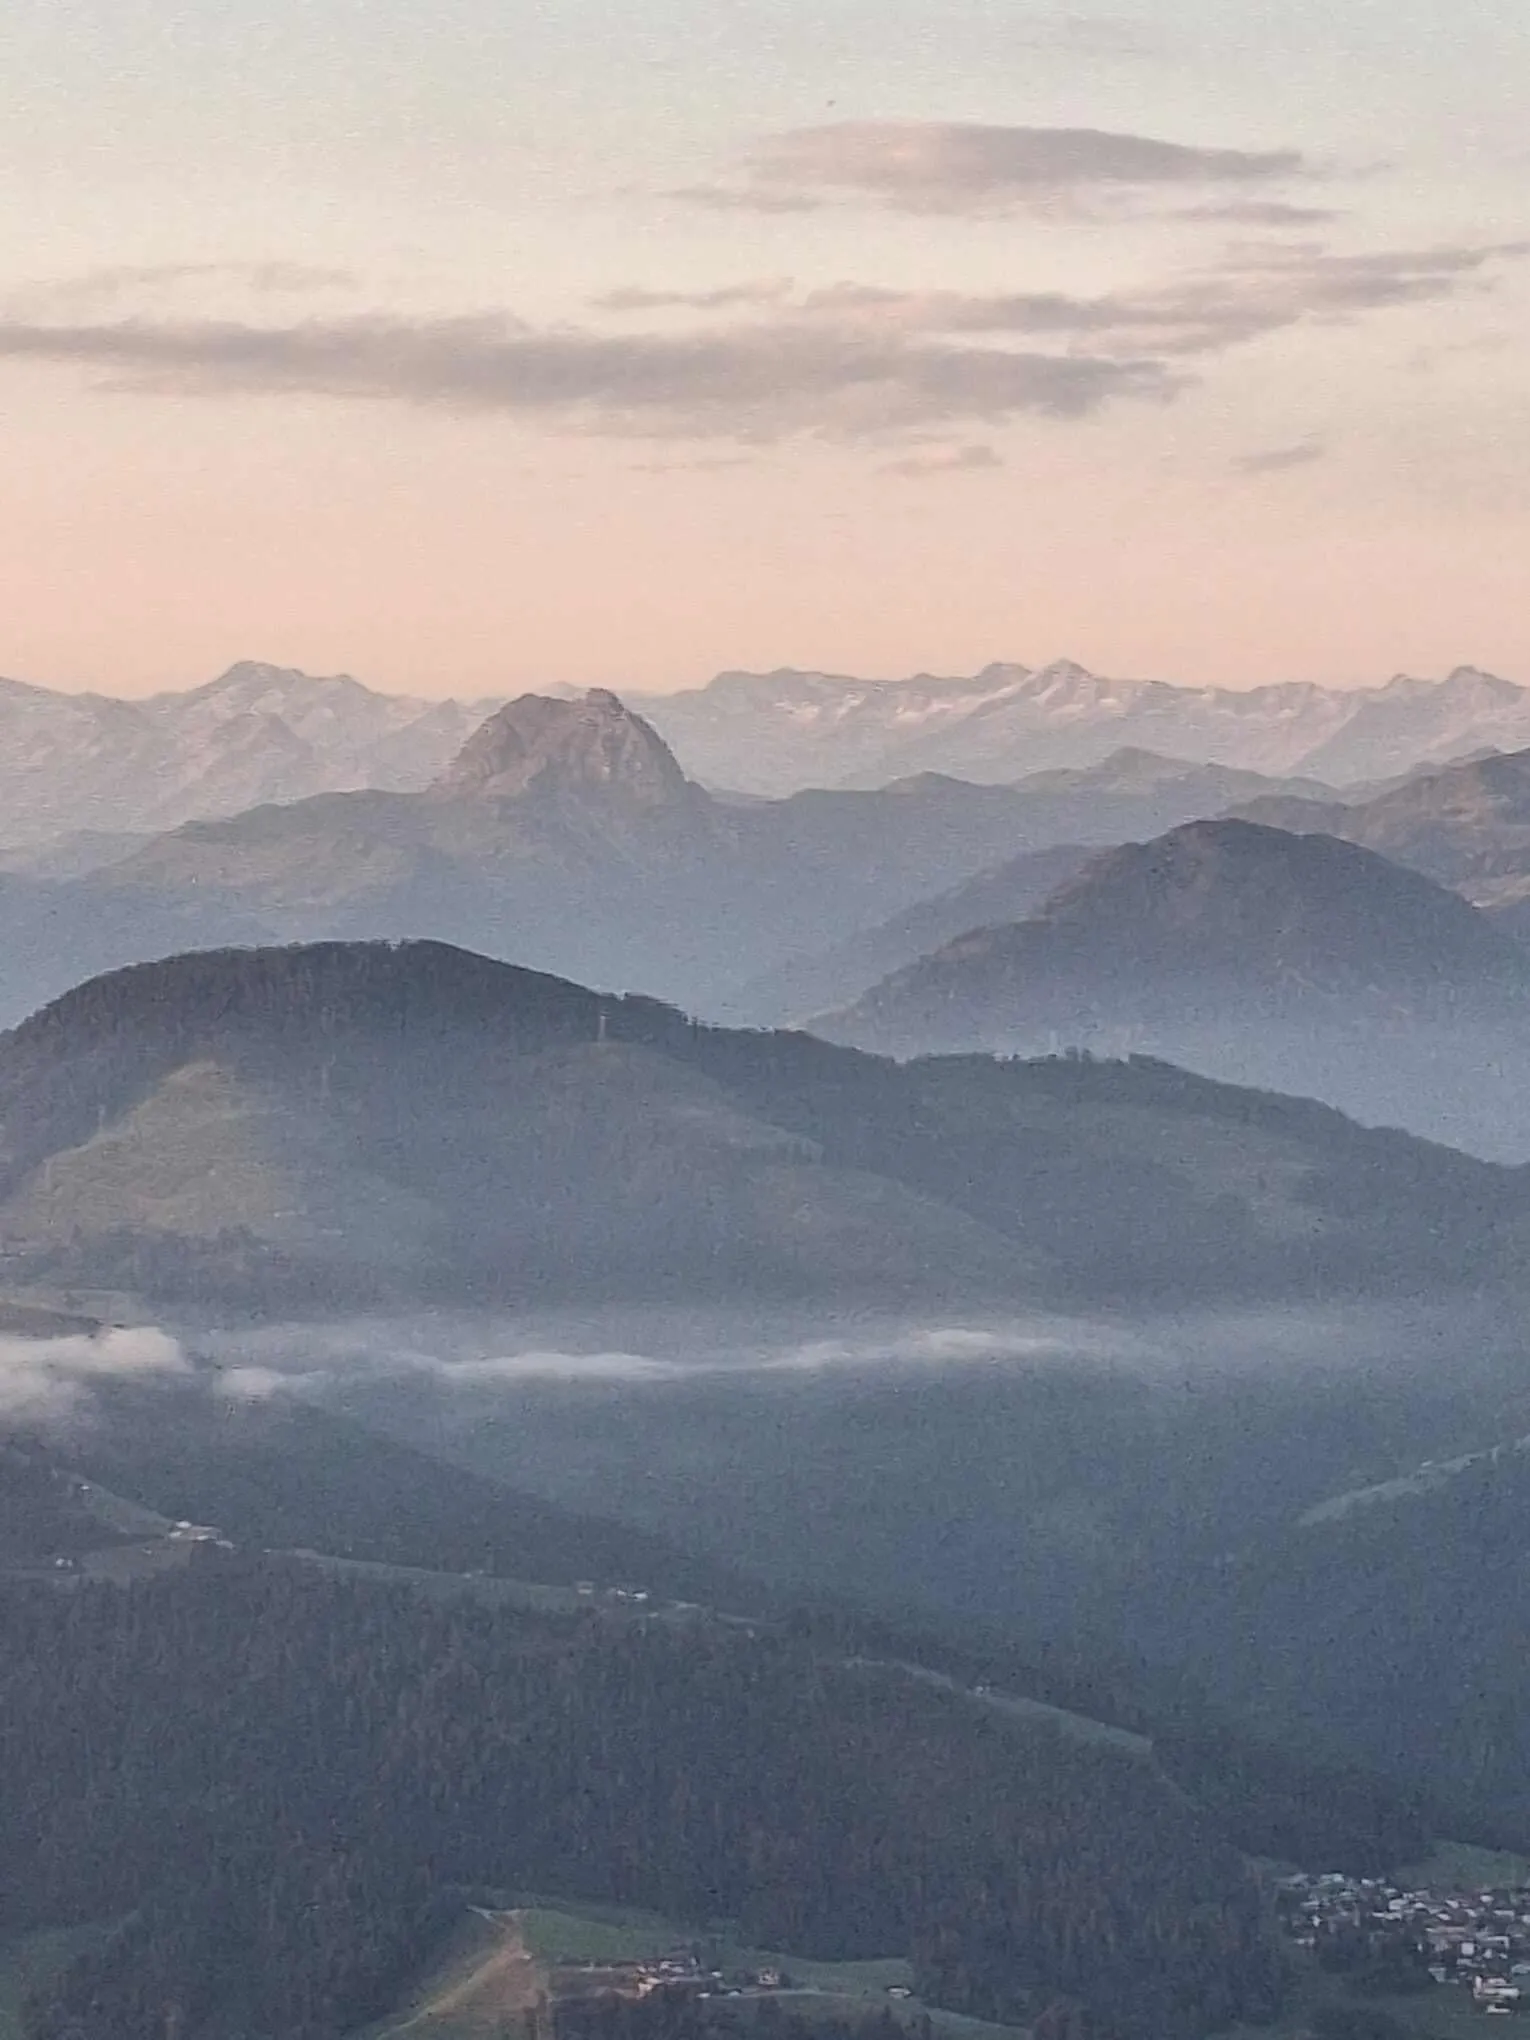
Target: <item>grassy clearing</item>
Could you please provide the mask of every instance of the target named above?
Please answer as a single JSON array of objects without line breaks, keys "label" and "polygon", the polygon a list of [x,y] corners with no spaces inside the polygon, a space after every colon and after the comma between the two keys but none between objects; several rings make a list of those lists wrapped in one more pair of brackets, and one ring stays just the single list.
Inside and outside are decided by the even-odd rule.
[{"label": "grassy clearing", "polygon": [[465,1915],[422,1980],[399,2011],[369,2029],[365,2040],[503,2040],[531,2033],[533,2007],[547,1983],[544,1968],[532,1958],[514,1922],[487,1919],[476,1913]]},{"label": "grassy clearing", "polygon": [[1308,1957],[1297,1957],[1291,2005],[1278,2023],[1261,2027],[1241,2026],[1215,2040],[1306,2040],[1311,2032],[1310,2015],[1318,2005],[1335,2003],[1386,2012],[1412,2040],[1480,2040],[1503,2022],[1487,2019],[1474,2006],[1469,1992],[1445,1986],[1414,1995],[1360,1999],[1350,1994],[1338,1979],[1325,1976]]},{"label": "grassy clearing", "polygon": [[[633,1961],[662,1956],[679,1947],[697,1946],[707,1964],[727,1974],[746,1974],[773,1967],[791,1980],[791,1988],[777,2000],[804,2021],[862,2016],[885,2008],[910,2021],[928,2012],[934,2031],[948,2040],[1025,2040],[1019,2029],[1002,2027],[924,2005],[916,1998],[889,2000],[889,1990],[912,1988],[912,1966],[901,1957],[849,1962],[814,1961],[785,1951],[761,1949],[743,1942],[729,1923],[686,1924],[643,1910],[525,1896],[517,1903],[516,1916],[527,1949],[544,1965]],[[745,2018],[765,2000],[745,1997],[729,2004]]]},{"label": "grassy clearing", "polygon": [[1481,1848],[1472,1845],[1447,1841],[1438,1843],[1433,1854],[1426,1862],[1409,1866],[1393,1874],[1409,1887],[1442,1890],[1476,1891],[1509,1886],[1530,1886],[1530,1858]]},{"label": "grassy clearing", "polygon": [[517,1907],[517,1915],[525,1943],[533,1955],[549,1965],[633,1961],[659,1956],[682,1944],[705,1936],[702,1930],[680,1927],[659,1915],[638,1910],[594,1905],[573,1907],[546,1900]]},{"label": "grassy clearing", "polygon": [[909,1988],[912,1979],[909,1962],[898,1957],[856,1962],[816,1962],[783,1952],[756,1948],[741,1941],[731,1923],[685,1924],[642,1910],[543,1899],[518,1904],[517,1917],[528,1949],[546,1964],[617,1962],[659,1957],[679,1947],[698,1946],[709,1964],[731,1974],[773,1967],[789,1974],[800,1987],[848,1997],[883,1997],[890,1988]]}]

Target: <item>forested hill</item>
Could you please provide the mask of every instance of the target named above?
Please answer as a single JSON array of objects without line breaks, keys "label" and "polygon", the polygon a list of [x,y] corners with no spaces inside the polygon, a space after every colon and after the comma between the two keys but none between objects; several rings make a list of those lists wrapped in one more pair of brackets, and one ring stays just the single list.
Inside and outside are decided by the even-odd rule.
[{"label": "forested hill", "polygon": [[582,1581],[650,1590],[672,1600],[696,1600],[724,1609],[757,1610],[768,1597],[723,1565],[626,1525],[578,1513],[427,1455],[308,1403],[220,1395],[215,1375],[170,1385],[101,1384],[89,1418],[68,1436],[0,1436],[0,1562],[42,1563],[112,1542],[107,1526],[81,1503],[103,1493],[129,1499],[118,1520],[131,1541],[134,1511],[162,1525],[186,1521],[216,1528],[241,1549],[318,1551],[338,1558],[462,1575],[475,1573],[566,1588]]},{"label": "forested hill", "polygon": [[902,1066],[801,1035],[706,1029],[654,1002],[609,997],[431,942],[194,954],[92,980],[0,1040],[0,1258],[14,1282],[127,1291],[160,1302],[291,1312],[416,1301],[463,1303],[533,1299],[998,1298],[1220,1297],[1478,1285],[1516,1272],[1530,1200],[1523,1176],[1299,1102],[1195,1079],[1165,1065],[943,1058]]},{"label": "forested hill", "polygon": [[138,1589],[0,1586],[0,1833],[0,1930],[117,1919],[122,1925],[31,2017],[33,2040],[272,2040],[329,2040],[382,2013],[427,1953],[451,1888],[535,1889],[651,1907],[678,1918],[733,1920],[752,1943],[837,1958],[908,1953],[929,2001],[1018,2024],[1070,2000],[1087,2008],[1094,2033],[1131,2040],[1186,2040],[1271,2008],[1280,1986],[1256,1888],[1214,1829],[1149,1764],[911,1679],[831,1660],[784,1636],[701,1621],[687,1626],[490,1610],[464,1597],[442,1606],[396,1588],[336,1583],[290,1563],[222,1555]]}]

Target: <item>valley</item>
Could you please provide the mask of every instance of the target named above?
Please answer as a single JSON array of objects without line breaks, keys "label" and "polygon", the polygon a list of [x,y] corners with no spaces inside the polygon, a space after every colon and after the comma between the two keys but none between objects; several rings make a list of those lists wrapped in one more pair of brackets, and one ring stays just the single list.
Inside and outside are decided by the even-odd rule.
[{"label": "valley", "polygon": [[[1344,724],[1404,776],[1380,789],[1124,747],[1002,781],[940,776],[755,797],[709,790],[649,722],[604,690],[495,707],[422,776],[324,788],[236,813],[11,853],[18,998],[37,954],[64,983],[0,1039],[0,1817],[0,2009],[22,2040],[214,2040],[737,2040],[1004,2040],[1441,2039],[1487,2016],[1486,1968],[1402,1990],[1398,1933],[1467,1925],[1465,1890],[1515,1887],[1530,1831],[1523,1664],[1530,1137],[1517,1114],[1530,967],[1507,912],[1513,818],[1448,790],[1514,784],[1514,757],[1416,772],[1394,752],[1423,696],[1398,686]],[[1479,850],[1361,842],[1398,810],[1455,815]],[[1045,698],[1124,713],[1112,691],[1057,675],[1002,688],[993,715]],[[1365,1939],[1374,1976],[1327,1962],[1335,1922]],[[123,966],[73,974],[95,926]],[[1452,700],[1515,706],[1458,675]],[[239,680],[301,703],[291,675]]]}]

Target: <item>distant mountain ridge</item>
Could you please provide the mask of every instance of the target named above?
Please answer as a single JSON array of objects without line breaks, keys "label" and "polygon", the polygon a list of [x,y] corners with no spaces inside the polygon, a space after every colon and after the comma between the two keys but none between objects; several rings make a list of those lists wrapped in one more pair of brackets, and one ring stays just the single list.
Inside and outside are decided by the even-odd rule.
[{"label": "distant mountain ridge", "polygon": [[1413,778],[1354,802],[1265,796],[1237,810],[1249,818],[1299,832],[1321,832],[1371,849],[1455,889],[1520,933],[1530,931],[1530,749],[1508,754],[1495,753]]},{"label": "distant mountain ridge", "polygon": [[[1530,746],[1530,690],[1466,665],[1437,682],[1400,675],[1379,688],[1347,690],[1294,682],[1243,690],[1100,677],[1065,659],[1037,669],[998,662],[971,676],[873,680],[798,671],[722,673],[702,689],[623,697],[674,751],[685,774],[715,789],[780,797],[809,787],[875,787],[928,772],[996,784],[1051,770],[1089,767],[1130,748],[1284,778],[1307,775],[1333,786],[1395,778],[1427,765]],[[154,833],[262,805],[346,790],[419,791],[447,769],[471,734],[507,699],[423,699],[375,691],[347,675],[323,677],[249,660],[198,688],[126,700],[99,693],[68,694],[0,678],[0,851],[93,832],[101,837]],[[579,699],[579,690],[555,685],[546,696]]]},{"label": "distant mountain ridge", "polygon": [[1037,669],[997,663],[970,677],[917,676],[896,682],[786,670],[765,674],[730,672],[689,693],[629,697],[674,748],[688,771],[708,784],[779,796],[804,785],[874,785],[925,770],[986,782],[1010,781],[1049,768],[1091,766],[1124,746],[1278,776],[1309,775],[1333,784],[1383,779],[1482,749],[1530,747],[1530,690],[1466,665],[1436,682],[1400,675],[1378,688],[1348,690],[1295,681],[1242,690],[1101,677],[1066,659]]},{"label": "distant mountain ridge", "polygon": [[1511,1159],[1530,1153],[1530,1118],[1518,1103],[1530,1074],[1530,955],[1459,895],[1351,843],[1231,819],[1192,823],[1146,844],[1127,844],[1093,858],[1030,916],[1009,925],[978,927],[878,983],[846,1011],[815,1024],[828,1037],[901,1055],[980,1050],[1035,1054],[1067,1048],[1159,1055],[1230,1081],[1311,1092],[1354,1114]]},{"label": "distant mountain ridge", "polygon": [[0,840],[6,847],[40,843],[87,829],[105,834],[159,832],[192,820],[343,788],[418,789],[441,772],[497,703],[430,700],[378,693],[346,675],[320,678],[258,662],[243,662],[201,688],[129,700],[98,694],[66,694],[0,679]]}]

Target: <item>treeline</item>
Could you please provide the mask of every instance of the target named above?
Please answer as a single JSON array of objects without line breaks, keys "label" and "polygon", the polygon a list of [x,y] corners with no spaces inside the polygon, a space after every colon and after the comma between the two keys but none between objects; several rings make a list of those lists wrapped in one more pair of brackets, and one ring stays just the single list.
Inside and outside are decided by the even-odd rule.
[{"label": "treeline", "polygon": [[1315,1754],[1297,1738],[1287,1745],[1242,1726],[1187,1676],[1167,1682],[1139,1661],[1108,1659],[1073,1648],[1039,1645],[978,1621],[913,1616],[903,1624],[853,1609],[809,1606],[794,1608],[785,1619],[790,1633],[839,1654],[911,1662],[945,1673],[969,1689],[987,1686],[1065,1709],[1148,1738],[1158,1765],[1211,1818],[1224,1838],[1246,1854],[1357,1874],[1379,1873],[1429,1856],[1444,1817],[1428,1795],[1356,1763]]},{"label": "treeline", "polygon": [[[218,1524],[240,1547],[301,1549],[457,1574],[478,1571],[519,1580],[643,1587],[657,1595],[778,1621],[798,1645],[821,1656],[915,1663],[944,1673],[968,1689],[986,1685],[1049,1703],[1151,1738],[1159,1763],[1242,1852],[1322,1868],[1374,1873],[1428,1856],[1436,1832],[1456,1832],[1420,1796],[1355,1766],[1325,1763],[1300,1741],[1280,1749],[1234,1725],[1186,1679],[1156,1680],[1143,1664],[1022,1641],[1000,1627],[927,1612],[892,1620],[845,1606],[788,1604],[783,1591],[735,1576],[628,1527],[581,1516],[417,1452],[320,1409],[283,1402],[229,1405],[201,1384],[152,1394],[113,1386],[101,1398],[101,1417],[71,1448],[76,1470],[170,1518]],[[0,1560],[6,1555],[5,1524],[15,1523],[14,1556],[68,1552],[109,1539],[74,1503],[77,1521],[57,1520],[70,1486],[42,1453],[0,1452]]]},{"label": "treeline", "polygon": [[1257,1890],[1209,1825],[1147,1765],[912,1683],[830,1663],[783,1636],[717,1626],[528,1615],[327,1580],[295,1566],[222,1556],[135,1591],[0,1589],[0,1930],[117,1919],[119,1930],[30,2014],[30,2040],[329,2040],[385,2010],[433,1944],[436,1897],[452,1885],[535,1888],[737,1924],[748,1941],[830,1959],[909,1953],[922,1995],[953,2008],[1021,2022],[1062,2003],[1083,2007],[1095,2035],[1180,2040],[1273,2010],[1282,1974]]}]

